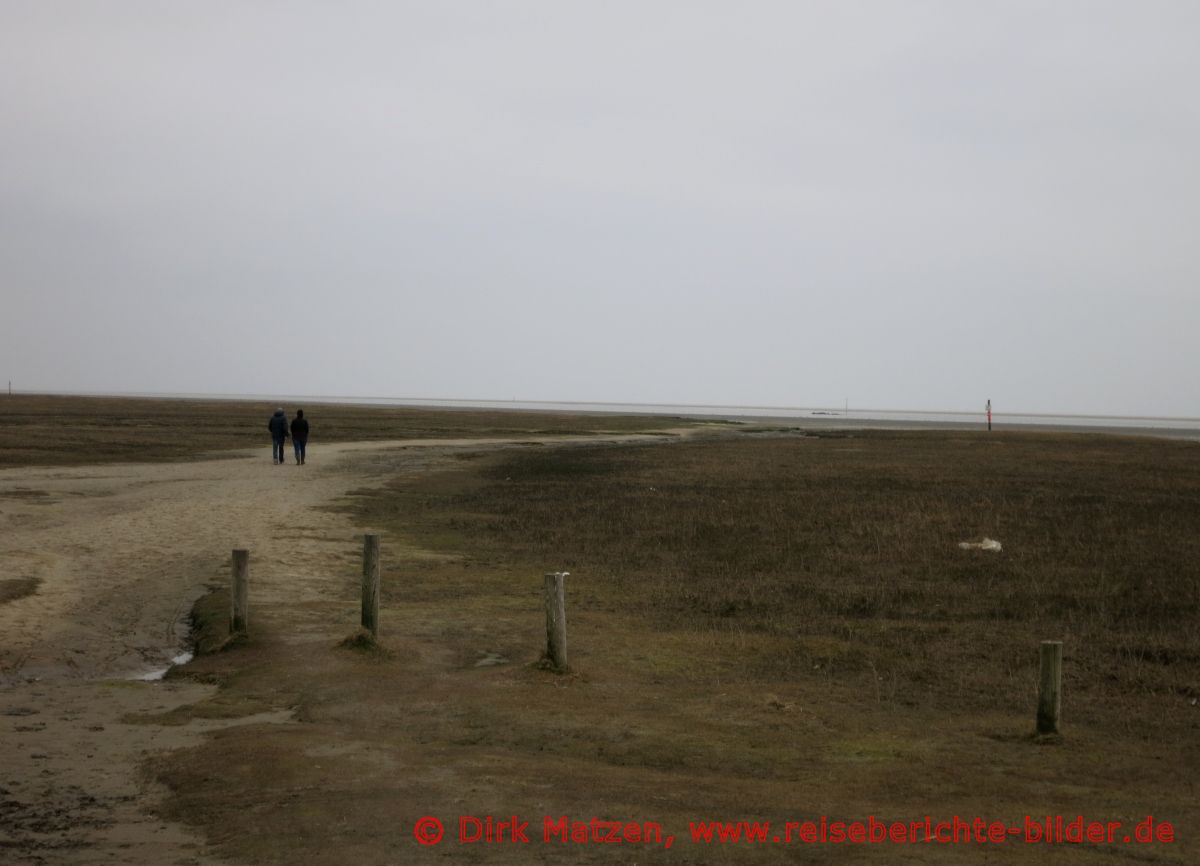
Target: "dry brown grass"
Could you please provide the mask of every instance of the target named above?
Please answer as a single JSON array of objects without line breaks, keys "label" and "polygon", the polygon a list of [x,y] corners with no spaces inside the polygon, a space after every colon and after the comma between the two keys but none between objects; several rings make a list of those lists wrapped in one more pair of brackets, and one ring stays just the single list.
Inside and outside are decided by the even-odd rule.
[{"label": "dry brown grass", "polygon": [[[1010,705],[1027,683],[1033,648],[1041,637],[1068,640],[1076,689],[1200,698],[1195,677],[1200,668],[1200,447],[1193,443],[1078,435],[970,435],[868,432],[852,436],[618,448],[574,448],[508,456],[482,471],[482,486],[420,499],[435,547],[444,532],[458,533],[473,556],[537,570],[544,566],[570,570],[577,604],[642,620],[648,627],[780,638],[779,646],[756,653],[738,652],[732,663],[767,677],[791,677],[818,668],[827,676],[872,670],[902,697],[922,688],[953,693],[967,658],[995,662],[989,672],[971,666],[972,679],[995,706]],[[958,549],[957,542],[986,536],[1003,540],[1000,554]],[[368,520],[386,520],[388,508],[409,509],[414,492],[367,512]]]},{"label": "dry brown grass", "polygon": [[[740,438],[649,446],[569,446],[476,455],[449,472],[396,481],[388,491],[353,500],[360,524],[385,530],[383,660],[320,645],[286,643],[268,628],[239,650],[197,662],[196,674],[226,679],[222,700],[235,713],[238,699],[296,706],[301,725],[223,732],[202,748],[166,758],[155,769],[175,792],[168,814],[201,825],[223,854],[252,863],[434,862],[557,863],[1194,863],[1200,823],[1196,781],[1200,760],[1200,445],[1106,436],[871,432],[814,437]],[[1134,823],[1149,814],[1176,824],[1174,845],[834,846],[694,845],[685,839],[692,819],[922,819],[926,814],[1020,821],[1024,815],[1060,814]],[[675,848],[416,845],[411,826],[426,813],[452,824],[458,815],[558,815],[656,821],[678,836]],[[1050,745],[1032,738],[1038,640],[1065,640],[1064,738]],[[572,677],[541,672],[541,573],[567,569]],[[1001,554],[959,550],[957,542],[986,536],[1003,541]],[[349,572],[336,586],[352,622],[358,576]],[[498,656],[511,664],[476,666]]]}]

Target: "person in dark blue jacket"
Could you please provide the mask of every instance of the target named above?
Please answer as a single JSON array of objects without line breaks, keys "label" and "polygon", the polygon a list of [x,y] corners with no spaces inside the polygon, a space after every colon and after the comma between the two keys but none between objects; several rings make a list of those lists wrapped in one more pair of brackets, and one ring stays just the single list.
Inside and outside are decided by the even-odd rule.
[{"label": "person in dark blue jacket", "polygon": [[288,421],[282,408],[278,408],[268,422],[268,428],[271,433],[273,442],[273,462],[277,465],[284,463],[284,444],[288,434]]},{"label": "person in dark blue jacket", "polygon": [[309,429],[309,422],[305,419],[303,410],[297,410],[296,417],[291,423],[290,429],[294,448],[297,465],[305,463],[305,452]]}]

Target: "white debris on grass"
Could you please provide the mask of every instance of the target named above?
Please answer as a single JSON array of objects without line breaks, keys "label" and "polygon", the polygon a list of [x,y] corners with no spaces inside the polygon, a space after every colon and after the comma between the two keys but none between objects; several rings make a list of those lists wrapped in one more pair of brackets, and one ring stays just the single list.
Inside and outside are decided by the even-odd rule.
[{"label": "white debris on grass", "polygon": [[983,541],[975,542],[967,542],[969,541],[960,542],[958,546],[963,549],[993,551],[997,552],[1002,550],[1002,546],[999,541],[984,537]]}]

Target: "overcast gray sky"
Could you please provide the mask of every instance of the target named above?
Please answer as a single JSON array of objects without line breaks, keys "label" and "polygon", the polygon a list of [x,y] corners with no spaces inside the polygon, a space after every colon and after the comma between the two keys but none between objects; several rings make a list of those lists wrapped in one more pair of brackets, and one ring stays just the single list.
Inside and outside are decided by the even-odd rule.
[{"label": "overcast gray sky", "polygon": [[1200,380],[1195,351],[1200,313],[1200,4],[1191,1],[615,2],[69,2],[0,0],[0,378],[21,389],[369,395],[756,404],[974,410],[990,397],[1000,410],[1200,416]]}]

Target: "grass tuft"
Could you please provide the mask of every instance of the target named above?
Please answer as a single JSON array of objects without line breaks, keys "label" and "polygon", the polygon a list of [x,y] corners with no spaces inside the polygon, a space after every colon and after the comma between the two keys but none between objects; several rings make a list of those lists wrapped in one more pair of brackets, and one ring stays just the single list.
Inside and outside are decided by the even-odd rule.
[{"label": "grass tuft", "polygon": [[0,604],[11,602],[35,594],[42,582],[42,578],[27,576],[23,577],[0,579]]},{"label": "grass tuft", "polygon": [[364,628],[360,629],[337,644],[339,648],[348,650],[378,660],[387,660],[393,657],[392,652],[385,648],[370,631]]}]

